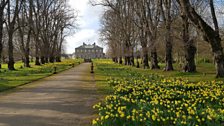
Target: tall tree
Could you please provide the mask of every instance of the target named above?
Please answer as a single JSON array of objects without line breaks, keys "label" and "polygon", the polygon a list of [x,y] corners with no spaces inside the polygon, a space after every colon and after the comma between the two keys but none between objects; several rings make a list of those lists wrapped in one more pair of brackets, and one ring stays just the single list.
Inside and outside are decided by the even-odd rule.
[{"label": "tall tree", "polygon": [[165,42],[166,46],[165,55],[165,59],[166,65],[164,70],[166,71],[170,71],[174,70],[173,65],[172,48],[173,48],[172,41],[171,28],[172,20],[171,13],[175,11],[171,10],[175,8],[172,8],[172,0],[163,0],[163,3],[161,0],[161,3],[160,3],[162,15],[165,26],[166,31],[165,32]]},{"label": "tall tree", "polygon": [[[116,30],[118,35],[115,37],[115,35],[113,35],[118,41],[114,41],[113,39],[113,42],[117,42],[117,44],[110,44],[114,46],[115,45],[119,46],[119,56],[115,56],[120,58],[119,59],[120,63],[122,63],[122,57],[123,57],[125,61],[125,65],[134,65],[134,48],[136,40],[136,35],[135,26],[132,21],[133,13],[133,2],[132,0],[128,1],[124,0],[116,0],[114,1],[106,0],[99,3],[95,3],[92,5],[101,5],[107,7],[114,12],[113,14],[117,21],[114,21],[115,24],[110,23],[110,26],[105,27],[103,28],[104,30],[102,31],[108,31],[104,29],[110,28],[114,28],[112,27],[115,26],[117,27],[115,28],[120,30]],[[110,18],[105,18],[106,20]],[[115,34],[111,32],[109,32],[112,34]],[[109,23],[108,21],[107,26]],[[113,57],[116,59],[118,58]],[[119,60],[114,60],[117,61]]]},{"label": "tall tree", "polygon": [[41,21],[41,9],[43,5],[41,1],[39,0],[37,0],[33,2],[33,8],[34,18],[34,22],[32,24],[33,30],[32,35],[34,39],[35,45],[34,43],[35,47],[35,56],[36,60],[35,61],[35,65],[41,65],[40,60],[40,45],[41,47],[40,43],[41,45],[40,37]]},{"label": "tall tree", "polygon": [[161,1],[151,0],[136,0],[135,3],[134,7],[135,15],[133,20],[135,25],[138,27],[139,37],[140,44],[142,48],[144,69],[149,67],[149,62],[148,64],[149,58],[149,51],[151,55],[151,69],[158,69],[160,68],[158,64],[156,45],[156,43],[158,28],[160,16],[160,8],[158,7]]},{"label": "tall tree", "polygon": [[33,18],[33,0],[29,0],[29,3],[25,3],[28,1],[24,1],[22,5],[21,10],[19,14],[19,17],[17,18],[18,32],[20,38],[19,43],[20,43],[20,47],[22,54],[24,58],[24,66],[26,67],[30,67],[30,58],[29,60],[30,54],[30,47],[31,37],[33,29],[32,30]]},{"label": "tall tree", "polygon": [[214,7],[212,3],[214,2],[212,1],[210,1],[210,6],[213,19],[213,23],[215,28],[214,30],[210,25],[206,23],[203,19],[195,10],[191,5],[189,1],[190,0],[177,0],[178,4],[179,2],[180,8],[181,10],[202,33],[206,41],[211,45],[212,51],[214,55],[214,59],[216,68],[216,77],[224,77],[224,58],[223,49],[221,43],[221,39],[219,34],[219,30],[217,30],[218,23],[216,22],[217,18],[216,19],[215,11],[213,11]]},{"label": "tall tree", "polygon": [[147,18],[146,17],[147,21],[148,22],[146,26],[147,28],[148,36],[147,36],[149,39],[149,43],[151,58],[151,69],[160,69],[160,66],[158,64],[158,57],[156,43],[157,39],[158,29],[159,24],[161,15],[161,11],[159,7],[161,1],[153,0],[150,0],[146,1],[146,6],[147,8],[145,14],[146,12]]},{"label": "tall tree", "polygon": [[5,21],[4,16],[4,11],[9,1],[10,0],[1,0],[0,5],[0,70],[2,66],[1,67],[2,61],[2,57],[3,45],[3,41],[2,43],[3,39],[3,31],[4,19]]},{"label": "tall tree", "polygon": [[119,21],[118,17],[116,13],[113,9],[108,9],[103,15],[103,16],[101,20],[102,26],[103,26],[101,30],[101,39],[102,41],[106,41],[106,43],[109,47],[110,52],[111,54],[112,60],[116,63],[118,63],[118,58],[120,57],[119,63],[122,64],[122,55],[123,57],[121,45],[122,44],[120,40],[120,27],[116,28]]},{"label": "tall tree", "polygon": [[60,62],[60,60],[63,44],[66,40],[64,38],[70,34],[72,30],[70,29],[75,29],[77,15],[74,15],[73,11],[68,5],[68,1],[66,0],[37,0],[33,1],[33,10],[32,35],[33,39],[35,42],[36,65],[44,64],[49,62],[53,62],[57,61]]},{"label": "tall tree", "polygon": [[184,66],[184,71],[187,72],[196,72],[195,56],[196,52],[196,48],[194,44],[194,39],[190,37],[189,29],[189,25],[190,23],[188,19],[185,14],[182,13],[181,15],[182,21],[182,37],[184,45],[184,49],[185,53],[186,64]]},{"label": "tall tree", "polygon": [[13,48],[14,48],[13,45],[13,39],[15,31],[17,30],[16,25],[16,20],[18,17],[19,11],[20,13],[21,6],[23,2],[23,0],[17,0],[13,1],[9,0],[8,4],[7,5],[7,20],[6,22],[8,34],[8,69],[11,70],[15,70],[14,65]]}]

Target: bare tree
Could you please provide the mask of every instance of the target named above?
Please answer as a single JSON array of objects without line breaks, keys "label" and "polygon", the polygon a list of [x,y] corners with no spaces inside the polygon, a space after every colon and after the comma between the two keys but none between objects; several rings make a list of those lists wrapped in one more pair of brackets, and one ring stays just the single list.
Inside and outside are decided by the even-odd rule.
[{"label": "bare tree", "polygon": [[156,44],[157,34],[160,16],[160,11],[158,7],[160,1],[150,0],[137,0],[132,2],[132,8],[134,11],[135,16],[132,16],[133,20],[132,18],[133,25],[134,23],[137,28],[138,29],[133,29],[139,34],[134,34],[138,39],[140,42],[141,48],[142,46],[143,62],[144,68],[149,68],[149,62],[148,64],[149,58],[149,51],[151,55],[151,69],[159,69],[158,61],[157,57]]},{"label": "bare tree", "polygon": [[147,23],[148,22],[146,26],[148,34],[147,38],[149,38],[149,44],[151,45],[149,45],[151,53],[151,69],[160,69],[160,66],[158,64],[158,58],[156,46],[157,36],[158,28],[161,15],[161,11],[159,7],[161,1],[153,0],[148,0],[146,3],[146,12],[145,12],[147,16],[146,19]]},{"label": "bare tree", "polygon": [[17,19],[18,30],[17,34],[18,34],[20,39],[19,41],[20,45],[20,49],[23,55],[24,62],[24,66],[26,67],[30,67],[30,58],[29,60],[30,54],[30,49],[31,37],[33,29],[32,27],[33,19],[33,0],[29,0],[29,2],[27,5],[27,1],[24,1],[22,5],[21,10]]},{"label": "bare tree", "polygon": [[190,23],[187,17],[182,12],[181,16],[182,20],[182,37],[184,45],[185,55],[186,63],[184,67],[184,71],[187,72],[196,72],[195,57],[196,52],[196,48],[194,44],[194,40],[191,36],[190,38],[190,33],[189,29]]},{"label": "bare tree", "polygon": [[[111,28],[117,33],[112,33],[111,29],[109,33],[114,35],[110,35],[113,36],[117,39],[110,39],[109,38],[110,42],[115,42],[118,44],[109,44],[111,45],[119,47],[119,56],[116,56],[113,58],[117,60],[113,60],[118,62],[118,57],[119,57],[119,62],[122,63],[122,57],[123,57],[125,61],[125,65],[134,65],[134,48],[136,41],[136,36],[135,26],[132,21],[133,15],[133,1],[129,0],[131,1],[122,0],[118,1],[119,0],[114,1],[108,0],[106,0],[100,3],[95,3],[92,5],[100,5],[108,8],[111,12],[108,11],[106,12],[108,17],[110,15],[114,15],[114,19],[115,17],[117,21],[110,21],[110,18],[106,17],[102,17],[106,20],[108,20],[107,24],[107,26],[103,28],[103,32],[109,30],[105,30]],[[116,38],[114,34],[118,34],[117,35]],[[113,14],[111,13],[113,11]],[[116,28],[113,27],[115,26]]]},{"label": "bare tree", "polygon": [[[60,62],[60,60],[63,42],[65,41],[64,37],[68,36],[72,28],[76,29],[75,25],[76,17],[78,17],[71,12],[73,12],[68,5],[67,0],[57,0],[59,1],[51,0],[35,0],[33,4],[33,14],[34,12],[32,25],[33,30],[32,35],[35,42],[36,65],[45,64],[45,63],[57,61]],[[39,60],[41,60],[41,64],[40,62]]]},{"label": "bare tree", "polygon": [[118,59],[120,56],[120,60],[119,61],[121,65],[122,63],[122,55],[123,57],[122,50],[121,46],[122,47],[120,39],[120,27],[117,27],[119,21],[118,17],[116,13],[113,9],[108,9],[104,14],[101,20],[102,26],[103,26],[101,30],[101,40],[105,42],[106,42],[107,46],[108,45],[111,52],[111,56],[113,61],[117,63],[118,63]]},{"label": "bare tree", "polygon": [[3,29],[4,19],[5,21],[4,16],[4,12],[5,8],[7,5],[9,1],[10,0],[1,0],[0,5],[0,68],[1,70],[2,57],[3,45],[3,41],[2,43],[3,39]]},{"label": "bare tree", "polygon": [[15,70],[14,65],[13,48],[14,48],[13,45],[13,40],[14,34],[17,29],[16,24],[16,20],[20,11],[22,3],[23,3],[23,0],[18,0],[12,1],[8,0],[10,1],[7,4],[7,19],[6,23],[8,34],[8,69],[11,70]]},{"label": "bare tree", "polygon": [[214,7],[212,3],[214,2],[212,1],[210,1],[210,6],[213,19],[213,23],[215,28],[214,30],[210,25],[206,23],[203,19],[195,10],[191,5],[189,1],[190,0],[177,0],[178,4],[179,3],[181,11],[185,14],[198,29],[202,32],[205,39],[211,46],[214,57],[216,69],[216,77],[224,77],[224,60],[223,49],[221,43],[221,39],[219,33],[218,27],[218,23],[216,22],[216,18],[215,11],[213,11]]},{"label": "bare tree", "polygon": [[166,65],[164,70],[166,71],[170,71],[174,70],[173,65],[173,59],[172,52],[173,48],[172,41],[173,41],[172,37],[172,33],[171,26],[173,18],[172,15],[175,15],[171,13],[173,12],[174,13],[176,9],[173,2],[171,1],[173,0],[163,0],[163,1],[161,0],[161,3],[160,3],[162,15],[165,26],[165,40],[166,46],[165,50],[166,48],[165,59]]}]

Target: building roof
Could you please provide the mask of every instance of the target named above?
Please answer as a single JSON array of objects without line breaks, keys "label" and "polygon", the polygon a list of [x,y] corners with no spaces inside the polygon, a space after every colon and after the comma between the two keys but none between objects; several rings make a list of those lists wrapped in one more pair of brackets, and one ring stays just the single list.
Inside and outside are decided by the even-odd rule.
[{"label": "building roof", "polygon": [[92,44],[88,44],[88,45],[84,43],[82,43],[84,44],[74,49],[95,49],[93,48],[98,49],[102,49],[104,48],[100,47],[97,45],[95,43],[91,45]]}]

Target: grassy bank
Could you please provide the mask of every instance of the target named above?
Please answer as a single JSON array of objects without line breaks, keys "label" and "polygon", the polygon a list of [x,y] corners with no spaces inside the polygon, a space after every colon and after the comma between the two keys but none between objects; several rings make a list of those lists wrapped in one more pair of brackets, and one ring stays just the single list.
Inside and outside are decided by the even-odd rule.
[{"label": "grassy bank", "polygon": [[[215,81],[220,81],[224,80],[223,78],[219,79],[215,78],[215,71],[214,64],[208,63],[201,63],[197,65],[197,72],[195,73],[186,73],[181,71],[180,67],[176,64],[174,64],[175,71],[168,71],[168,72],[161,70],[163,69],[157,70],[152,70],[148,69],[138,68],[116,64],[114,63],[109,59],[110,60],[94,60],[95,72],[97,83],[99,90],[102,93],[109,94],[111,93],[111,89],[107,84],[107,78],[113,77],[114,78],[120,78],[129,77],[131,78],[133,73],[134,74],[137,73],[145,75],[149,75],[153,74],[162,76],[167,77],[172,77],[176,78],[180,77],[191,82],[208,81],[217,80]],[[160,64],[160,66],[164,67],[164,64]]]},{"label": "grassy bank", "polygon": [[3,64],[3,68],[0,71],[0,92],[22,85],[26,84],[33,81],[46,77],[53,74],[54,72],[54,67],[56,67],[56,72],[60,72],[70,68],[74,66],[80,64],[78,63],[83,61],[82,60],[74,59],[76,60],[70,59],[68,60],[63,60],[62,62],[58,63],[50,63],[39,66],[35,66],[34,63],[31,63],[31,68],[26,68],[22,67],[23,65],[23,63],[21,62],[17,62],[15,65],[16,70],[14,71],[8,71],[7,68],[7,64]]},{"label": "grassy bank", "polygon": [[201,125],[213,126],[214,125],[221,126],[224,122],[224,94],[223,96],[224,86],[223,79],[215,79],[214,66],[211,64],[199,64],[198,72],[192,74],[179,71],[165,72],[161,70],[149,70],[139,69],[123,65],[115,64],[108,60],[95,60],[97,84],[99,91],[107,95],[105,99],[93,107],[98,110],[99,118],[94,119],[92,124],[99,126],[124,125],[131,125],[135,126],[140,125],[154,126],[161,125],[169,125],[173,126],[186,125],[186,126]]}]

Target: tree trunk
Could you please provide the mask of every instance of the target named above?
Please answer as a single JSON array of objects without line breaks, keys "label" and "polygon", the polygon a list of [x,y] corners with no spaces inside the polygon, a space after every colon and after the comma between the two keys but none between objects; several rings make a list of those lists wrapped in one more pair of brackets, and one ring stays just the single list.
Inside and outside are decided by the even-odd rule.
[{"label": "tree trunk", "polygon": [[115,57],[115,63],[118,63],[118,57]]},{"label": "tree trunk", "polygon": [[137,66],[135,67],[140,68],[140,65],[137,57]]},{"label": "tree trunk", "polygon": [[[18,30],[19,28],[20,41],[20,45],[24,58],[25,56],[24,63],[25,68],[26,67],[30,67],[30,61],[29,57],[30,53],[30,48],[29,50],[30,46],[29,48],[30,44],[31,35],[31,31],[30,29],[28,33],[27,37],[28,35],[27,40],[25,44],[24,37],[24,32],[26,31],[22,30],[21,26],[19,26]],[[19,20],[18,23],[20,23]]]},{"label": "tree trunk", "polygon": [[181,27],[183,28],[182,33],[182,37],[184,44],[185,57],[186,63],[183,68],[185,72],[196,72],[195,58],[196,50],[196,46],[195,48],[194,43],[192,39],[190,41],[189,37],[190,39],[189,30],[189,23],[188,18],[184,15],[180,16],[182,17],[183,26]]},{"label": "tree trunk", "polygon": [[124,64],[127,65],[128,64],[127,60],[127,56],[125,56],[124,61],[125,59]]},{"label": "tree trunk", "polygon": [[61,62],[61,57],[59,56],[56,57],[56,62]]},{"label": "tree trunk", "polygon": [[10,2],[14,2],[9,0],[8,2],[7,13],[7,22],[8,26],[7,24],[8,36],[8,61],[9,59],[8,64],[8,69],[11,70],[15,70],[14,65],[13,49],[14,48],[13,45],[13,37],[14,37],[13,35],[16,29],[15,27],[16,21],[17,17],[18,19],[19,10],[20,12],[20,7],[23,1],[18,0],[14,1],[15,6],[13,6],[14,9],[12,13],[11,11],[11,7],[12,7]]},{"label": "tree trunk", "polygon": [[4,11],[9,1],[10,0],[3,1],[1,0],[0,13],[0,70],[2,67],[2,60],[3,62],[2,58],[3,44],[3,32],[4,18]]},{"label": "tree trunk", "polygon": [[61,50],[60,52],[58,48],[55,58],[56,63],[57,62],[61,62]]},{"label": "tree trunk", "polygon": [[39,60],[41,59],[37,56],[36,55],[35,65],[39,65],[37,66],[41,65]]},{"label": "tree trunk", "polygon": [[166,28],[165,35],[165,47],[166,45],[165,50],[166,48],[165,53],[165,61],[166,65],[164,69],[164,71],[172,71],[174,70],[173,65],[172,48],[173,50],[172,46],[171,25],[172,23],[171,10],[172,12],[171,8],[172,2],[171,0],[168,0],[164,1],[160,1],[161,14],[164,20],[165,24],[165,30]]},{"label": "tree trunk", "polygon": [[61,28],[60,33],[60,42],[58,48],[56,52],[57,52],[56,58],[56,62],[61,62],[61,55],[62,45],[64,38],[63,34],[64,28]]},{"label": "tree trunk", "polygon": [[113,56],[112,60],[115,64],[115,58]]},{"label": "tree trunk", "polygon": [[119,60],[119,64],[122,64],[123,63],[122,58],[120,55]]},{"label": "tree trunk", "polygon": [[[58,40],[55,39],[53,45],[52,49],[51,49],[49,57],[49,61],[50,63],[54,63],[55,61],[55,56],[58,54],[54,51],[56,51],[56,43],[57,45],[56,41]],[[58,38],[56,34],[56,37],[54,38]]]},{"label": "tree trunk", "polygon": [[112,58],[112,59],[114,63],[118,63],[118,59],[119,58],[116,57]]},{"label": "tree trunk", "polygon": [[173,65],[172,52],[172,45],[171,45],[168,43],[166,43],[166,59],[165,57],[166,61],[166,65],[164,71],[173,71],[174,70]]},{"label": "tree trunk", "polygon": [[0,69],[2,69],[2,54],[3,46],[1,40],[0,41]]},{"label": "tree trunk", "polygon": [[35,56],[36,54],[35,58],[36,57],[35,61],[35,65],[39,65],[37,66],[41,65],[38,51],[38,39],[36,37],[35,48]]},{"label": "tree trunk", "polygon": [[32,32],[34,37],[35,37],[35,65],[39,66],[40,65],[41,65],[40,58],[40,54],[39,51],[40,53],[39,49],[39,45],[40,47],[39,43],[40,43],[39,39],[39,35],[38,31],[36,35],[34,31]]},{"label": "tree trunk", "polygon": [[1,8],[0,13],[0,70],[2,67],[1,63],[2,65],[2,56],[3,46],[2,42],[3,43],[2,41],[3,37],[3,26],[4,22],[3,24],[4,17],[3,19],[3,13],[4,11],[3,10],[5,9]]},{"label": "tree trunk", "polygon": [[147,61],[149,61],[148,57],[148,53],[147,48],[143,48],[143,65],[144,69],[148,69],[149,67],[149,62]]},{"label": "tree trunk", "polygon": [[132,53],[131,60],[131,65],[134,66],[135,66],[135,61],[134,63],[135,58],[134,60],[134,55]]},{"label": "tree trunk", "polygon": [[155,47],[153,47],[153,49],[151,51],[151,69],[160,69],[160,65],[159,67],[158,62],[157,51]]},{"label": "tree trunk", "polygon": [[131,62],[131,57],[129,56],[125,57],[127,58],[127,65],[132,65]]},{"label": "tree trunk", "polygon": [[25,67],[30,67],[30,57],[29,59],[30,52],[29,47],[25,47],[29,49],[24,49],[26,50],[25,53]]},{"label": "tree trunk", "polygon": [[2,55],[0,52],[0,69],[2,69],[2,57],[1,59]]},{"label": "tree trunk", "polygon": [[171,23],[169,22],[167,22],[166,31],[166,39],[165,37],[166,45],[166,57],[165,59],[166,65],[164,70],[167,71],[172,71],[174,70],[173,65],[172,50],[172,44],[171,40],[172,42],[171,33]]},{"label": "tree trunk", "polygon": [[11,70],[15,70],[14,65],[13,49],[14,48],[13,45],[13,39],[12,41],[13,37],[13,34],[12,33],[14,32],[10,31],[9,31],[8,35],[9,33],[8,37],[9,35],[8,42],[8,69]]},{"label": "tree trunk", "polygon": [[29,19],[28,17],[29,23],[29,28],[27,40],[25,50],[25,67],[30,67],[30,61],[29,57],[30,53],[30,44],[32,32],[32,28],[33,29],[31,25],[33,24],[32,21],[33,23],[32,19],[33,21],[33,7],[32,9],[33,5],[33,0],[29,0]]},{"label": "tree trunk", "polygon": [[55,59],[54,55],[53,57],[52,55],[49,60],[51,62],[49,63],[54,63]]},{"label": "tree trunk", "polygon": [[212,44],[212,49],[214,54],[214,58],[216,69],[216,76],[217,78],[222,77],[224,77],[224,59],[223,50],[221,44],[221,40],[214,40],[212,41],[216,41],[220,43],[220,47],[216,46],[217,45]]},{"label": "tree trunk", "polygon": [[193,43],[193,40],[189,40],[186,44],[185,42],[185,55],[186,63],[184,67],[184,71],[187,72],[196,72],[196,67],[195,62],[194,58],[195,60],[196,48],[192,43]]},{"label": "tree trunk", "polygon": [[45,57],[45,63],[49,63],[49,58],[47,57]]},{"label": "tree trunk", "polygon": [[25,56],[25,60],[24,65],[26,67],[30,67],[30,64],[29,55],[26,54]]},{"label": "tree trunk", "polygon": [[45,61],[45,57],[43,55],[41,58],[41,64],[45,64],[46,62]]},{"label": "tree trunk", "polygon": [[148,69],[149,67],[149,65],[148,60],[149,62],[148,54],[144,54],[143,59],[143,65],[144,69]]}]

